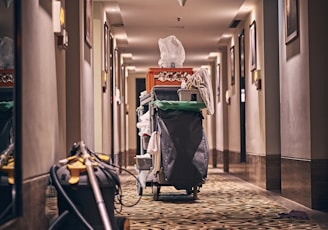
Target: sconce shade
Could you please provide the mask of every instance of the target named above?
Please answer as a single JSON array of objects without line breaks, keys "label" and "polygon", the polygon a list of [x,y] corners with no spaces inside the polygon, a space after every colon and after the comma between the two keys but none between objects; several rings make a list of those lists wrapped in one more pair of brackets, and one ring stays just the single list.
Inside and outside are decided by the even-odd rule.
[{"label": "sconce shade", "polygon": [[61,21],[60,23],[61,17],[61,2],[57,1],[53,1],[52,6],[52,12],[53,28],[53,32],[56,33],[60,33],[61,31]]},{"label": "sconce shade", "polygon": [[13,0],[4,0],[4,1],[6,8],[10,8],[9,7]]},{"label": "sconce shade", "polygon": [[178,0],[179,5],[182,7],[185,5],[186,1],[187,0]]}]

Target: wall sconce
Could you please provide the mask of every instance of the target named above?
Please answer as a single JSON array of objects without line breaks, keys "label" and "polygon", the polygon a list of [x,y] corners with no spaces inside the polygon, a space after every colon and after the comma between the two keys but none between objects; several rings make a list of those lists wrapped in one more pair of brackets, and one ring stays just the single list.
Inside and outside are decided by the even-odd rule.
[{"label": "wall sconce", "polygon": [[257,90],[261,90],[261,71],[258,69],[257,69],[252,72],[253,76],[253,79]]},{"label": "wall sconce", "polygon": [[103,93],[105,93],[107,89],[107,75],[106,71],[103,71],[102,85],[102,89]]},{"label": "wall sconce", "polygon": [[52,14],[53,28],[53,32],[56,33],[61,33],[61,15],[61,2],[59,1],[53,0],[52,5]]},{"label": "wall sconce", "polygon": [[53,0],[52,5],[52,12],[53,30],[54,32],[57,36],[57,45],[61,48],[66,49],[68,46],[68,34],[66,30],[65,29],[65,11],[63,7],[61,6],[61,2],[59,1]]},{"label": "wall sconce", "polygon": [[121,94],[120,89],[116,87],[115,92],[115,101],[119,104],[121,104]]},{"label": "wall sconce", "polygon": [[61,27],[64,27],[65,23],[65,11],[63,7],[60,7],[60,23]]},{"label": "wall sconce", "polygon": [[6,8],[10,8],[9,7],[13,0],[4,0],[4,1]]},{"label": "wall sconce", "polygon": [[231,101],[231,90],[229,89],[227,90],[226,91],[225,96],[226,104],[229,105],[230,105]]},{"label": "wall sconce", "polygon": [[65,49],[68,47],[68,34],[65,28],[63,28],[60,34],[57,35],[57,44],[60,48]]}]

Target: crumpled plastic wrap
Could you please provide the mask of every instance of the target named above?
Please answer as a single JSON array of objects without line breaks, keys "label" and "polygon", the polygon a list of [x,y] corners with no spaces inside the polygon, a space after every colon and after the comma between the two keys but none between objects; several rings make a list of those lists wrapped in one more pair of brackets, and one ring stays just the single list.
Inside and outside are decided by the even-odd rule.
[{"label": "crumpled plastic wrap", "polygon": [[13,69],[14,67],[14,40],[8,37],[3,37],[5,38],[0,38],[0,69]]},{"label": "crumpled plastic wrap", "polygon": [[185,52],[184,48],[182,44],[174,35],[170,35],[170,36],[164,38],[160,38],[158,42],[160,51],[160,57],[161,57],[158,63],[161,68],[179,68],[183,67],[183,65],[185,58]]}]

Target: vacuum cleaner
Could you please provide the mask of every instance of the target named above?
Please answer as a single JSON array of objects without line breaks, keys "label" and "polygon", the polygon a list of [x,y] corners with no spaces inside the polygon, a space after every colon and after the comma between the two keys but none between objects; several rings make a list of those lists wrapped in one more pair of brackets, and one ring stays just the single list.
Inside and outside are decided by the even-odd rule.
[{"label": "vacuum cleaner", "polygon": [[104,154],[97,154],[89,150],[82,140],[79,144],[74,144],[67,158],[59,161],[59,164],[52,166],[50,170],[50,179],[51,183],[57,191],[58,217],[54,220],[49,229],[50,230],[58,229],[63,230],[79,229],[96,230],[114,230],[129,229],[130,224],[128,219],[124,217],[115,217],[114,212],[114,202],[115,196],[119,195],[120,189],[120,180],[116,173],[115,168],[111,165],[109,156]]},{"label": "vacuum cleaner", "polygon": [[14,159],[14,146],[13,123],[13,110],[12,112],[13,104],[12,100],[7,102],[0,102],[0,225],[11,218],[12,218],[14,211],[15,192],[14,179],[15,162]]},{"label": "vacuum cleaner", "polygon": [[12,215],[14,211],[14,204],[13,206],[14,198],[14,192],[15,194],[14,185],[14,159],[13,155],[14,145],[12,142],[6,149],[1,152],[0,157],[0,212],[0,224],[5,221],[12,216]]}]

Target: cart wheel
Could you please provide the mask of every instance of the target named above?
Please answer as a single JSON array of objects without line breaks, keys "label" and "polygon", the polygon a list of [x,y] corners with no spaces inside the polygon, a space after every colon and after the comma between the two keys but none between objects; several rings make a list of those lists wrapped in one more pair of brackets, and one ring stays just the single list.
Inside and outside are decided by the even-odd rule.
[{"label": "cart wheel", "polygon": [[193,192],[192,190],[193,194],[193,197],[195,200],[198,199],[198,187],[197,186],[193,186]]},{"label": "cart wheel", "polygon": [[115,219],[117,226],[119,230],[126,230],[130,229],[130,222],[128,218],[124,217],[120,217],[122,216],[118,217],[115,217]]},{"label": "cart wheel", "polygon": [[186,189],[186,193],[187,195],[191,195],[193,193],[193,189],[191,187]]},{"label": "cart wheel", "polygon": [[153,198],[156,202],[157,201],[159,200],[160,186],[154,186],[152,187],[153,189]]},{"label": "cart wheel", "polygon": [[136,186],[137,188],[136,187],[137,191],[137,194],[140,196],[142,196],[143,192],[143,189],[140,183],[137,182]]}]

